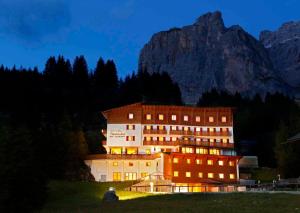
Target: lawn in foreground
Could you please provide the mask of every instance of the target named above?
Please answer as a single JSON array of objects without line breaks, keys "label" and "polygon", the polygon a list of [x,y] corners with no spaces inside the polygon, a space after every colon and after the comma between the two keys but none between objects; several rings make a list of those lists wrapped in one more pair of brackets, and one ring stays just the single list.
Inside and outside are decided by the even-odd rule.
[{"label": "lawn in foreground", "polygon": [[[131,183],[96,183],[74,182],[52,182],[49,186],[50,188],[48,200],[42,212],[131,212],[217,212],[286,212],[300,212],[300,195],[286,194],[273,194],[251,193],[210,194],[199,193],[189,194],[180,194],[149,196],[149,194],[143,193],[126,192],[122,190]],[[117,194],[122,200],[116,203],[103,203],[101,200],[104,193],[110,185],[117,188]]]}]

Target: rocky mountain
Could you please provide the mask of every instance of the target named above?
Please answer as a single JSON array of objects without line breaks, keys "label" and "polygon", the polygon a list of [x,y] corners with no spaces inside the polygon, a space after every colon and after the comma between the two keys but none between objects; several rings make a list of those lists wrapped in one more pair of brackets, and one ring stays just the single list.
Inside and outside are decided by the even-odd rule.
[{"label": "rocky mountain", "polygon": [[282,84],[278,78],[272,62],[266,49],[259,41],[245,31],[239,26],[225,27],[223,21],[221,13],[217,12],[204,14],[198,18],[194,24],[180,28],[175,28],[154,34],[149,42],[145,45],[141,51],[139,59],[139,70],[146,70],[150,73],[157,72],[168,72],[172,79],[178,83],[181,89],[183,98],[186,103],[196,103],[202,93],[211,89],[215,88],[233,93],[238,92],[251,95],[257,92],[263,94],[267,92],[282,91],[283,89]]},{"label": "rocky mountain", "polygon": [[277,30],[273,32],[269,31],[265,31],[261,32],[259,39],[268,51],[274,67],[278,72],[279,77],[283,79],[286,83],[292,87],[300,93],[300,22],[289,22],[284,24]]}]

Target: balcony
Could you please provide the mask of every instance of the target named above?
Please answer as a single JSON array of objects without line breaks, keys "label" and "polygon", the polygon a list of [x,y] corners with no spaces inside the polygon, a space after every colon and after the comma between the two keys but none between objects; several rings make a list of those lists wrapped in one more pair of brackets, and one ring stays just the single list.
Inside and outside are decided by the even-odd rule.
[{"label": "balcony", "polygon": [[153,129],[149,130],[147,129],[143,129],[143,134],[167,134],[167,130],[163,130]]},{"label": "balcony", "polygon": [[213,142],[205,142],[190,140],[180,140],[179,143],[181,145],[186,145],[201,146],[210,147],[227,148],[234,148],[234,144],[233,143],[229,143]]},{"label": "balcony", "polygon": [[169,134],[172,135],[183,135],[183,131],[181,130],[170,130]]},{"label": "balcony", "polygon": [[231,133],[229,131],[223,132],[212,132],[206,131],[203,131],[199,132],[194,132],[194,135],[197,136],[231,136]]},{"label": "balcony", "polygon": [[151,146],[178,146],[179,144],[179,142],[177,141],[152,141],[154,140],[148,141],[144,140],[143,143],[143,145],[148,146],[146,145]]}]

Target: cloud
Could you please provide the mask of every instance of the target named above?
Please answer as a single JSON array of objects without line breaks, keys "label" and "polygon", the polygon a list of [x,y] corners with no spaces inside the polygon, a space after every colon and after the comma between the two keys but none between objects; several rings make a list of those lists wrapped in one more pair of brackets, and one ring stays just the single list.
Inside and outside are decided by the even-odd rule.
[{"label": "cloud", "polygon": [[27,42],[39,42],[44,38],[50,35],[54,35],[58,33],[69,26],[71,17],[68,5],[66,1],[62,0],[0,0],[0,34],[8,36],[12,36]]}]

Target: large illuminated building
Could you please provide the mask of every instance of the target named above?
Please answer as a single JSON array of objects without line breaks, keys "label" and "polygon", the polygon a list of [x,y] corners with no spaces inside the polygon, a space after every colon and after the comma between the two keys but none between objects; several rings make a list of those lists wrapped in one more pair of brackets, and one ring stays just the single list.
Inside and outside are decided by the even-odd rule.
[{"label": "large illuminated building", "polygon": [[201,185],[228,184],[237,183],[239,179],[238,162],[240,158],[234,150],[233,129],[233,119],[232,108],[216,107],[205,108],[199,107],[153,105],[138,103],[108,110],[103,112],[103,114],[107,120],[107,129],[103,131],[107,140],[102,142],[108,154],[89,155],[85,163],[90,166],[92,173],[97,181],[117,181],[136,180],[143,179],[152,174],[161,174],[165,180],[169,180],[172,184],[177,186],[184,185]]}]

